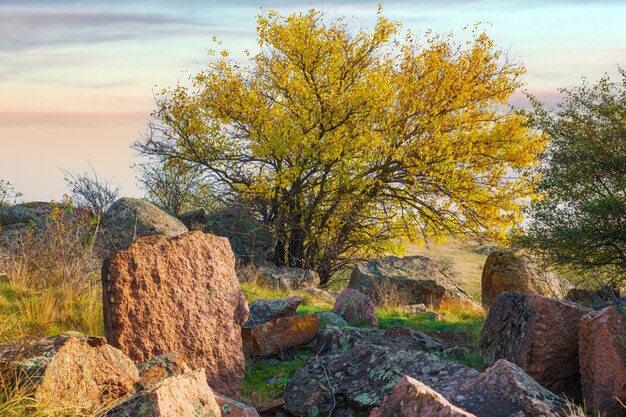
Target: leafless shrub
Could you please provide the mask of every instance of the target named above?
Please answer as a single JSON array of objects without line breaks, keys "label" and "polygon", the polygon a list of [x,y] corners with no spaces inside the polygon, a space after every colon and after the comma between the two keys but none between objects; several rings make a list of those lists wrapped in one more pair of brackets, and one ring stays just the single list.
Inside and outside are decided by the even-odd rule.
[{"label": "leafless shrub", "polygon": [[113,178],[105,180],[101,180],[96,173],[92,166],[92,173],[74,174],[67,171],[63,171],[66,184],[75,202],[80,206],[88,207],[94,210],[95,213],[100,214],[107,210],[119,197],[121,187],[113,182]]}]

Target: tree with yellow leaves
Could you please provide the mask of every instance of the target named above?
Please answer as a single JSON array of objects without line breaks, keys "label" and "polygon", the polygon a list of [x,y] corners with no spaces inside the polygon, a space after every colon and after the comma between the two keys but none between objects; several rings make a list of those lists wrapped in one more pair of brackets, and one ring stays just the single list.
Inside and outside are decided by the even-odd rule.
[{"label": "tree with yellow leaves", "polygon": [[202,166],[223,196],[242,203],[271,230],[276,239],[274,258],[275,264],[316,269],[325,285],[333,274],[358,260],[382,253],[401,253],[404,241],[422,242],[427,239],[477,235],[500,239],[521,217],[521,205],[533,196],[531,169],[544,149],[545,139],[526,127],[526,118],[506,105],[510,96],[520,87],[524,67],[509,63],[485,33],[474,27],[469,41],[460,44],[451,37],[427,33],[420,39],[409,33],[401,37],[400,25],[383,17],[380,8],[374,31],[354,30],[341,19],[330,19],[317,10],[284,16],[272,10],[258,17],[259,53],[250,56],[248,65],[234,61],[226,50],[216,53],[208,68],[192,78],[193,85],[165,89],[159,94],[150,133],[135,145],[144,155],[155,155]]}]

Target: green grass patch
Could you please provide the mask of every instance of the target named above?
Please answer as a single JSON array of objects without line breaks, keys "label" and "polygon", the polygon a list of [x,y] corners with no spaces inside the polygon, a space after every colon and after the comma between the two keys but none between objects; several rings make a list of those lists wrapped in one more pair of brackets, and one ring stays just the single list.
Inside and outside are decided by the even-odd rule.
[{"label": "green grass patch", "polygon": [[253,406],[257,406],[277,399],[282,396],[287,385],[297,370],[302,367],[310,356],[311,352],[300,352],[293,358],[273,365],[264,360],[249,360],[246,367],[246,372],[243,383],[242,396],[245,403]]}]

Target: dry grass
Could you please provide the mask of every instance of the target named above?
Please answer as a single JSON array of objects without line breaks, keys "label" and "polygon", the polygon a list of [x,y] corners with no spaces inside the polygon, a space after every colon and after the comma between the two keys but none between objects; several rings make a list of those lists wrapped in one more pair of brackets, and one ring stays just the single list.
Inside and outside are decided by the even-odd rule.
[{"label": "dry grass", "polygon": [[398,287],[398,286],[391,282],[382,280],[374,290],[374,297],[377,307],[382,308],[392,308],[404,306],[411,304],[411,299],[410,295],[402,292]]},{"label": "dry grass", "polygon": [[407,245],[406,256],[413,255],[419,255],[426,256],[438,262],[438,264],[443,265],[449,270],[446,273],[452,272],[453,278],[461,288],[477,300],[481,300],[481,285],[482,269],[488,255],[479,253],[490,244],[482,244],[474,240],[462,241],[456,238],[449,238],[447,241],[440,245],[429,247],[421,247],[411,244]]},{"label": "dry grass", "polygon": [[94,219],[89,212],[73,208],[70,202],[51,205],[51,211],[41,225],[32,225],[22,230],[0,237],[0,269],[6,274],[6,278],[14,287],[40,290],[62,286],[69,286],[81,291],[93,285],[102,261],[97,257],[93,248],[93,233],[95,229]]}]

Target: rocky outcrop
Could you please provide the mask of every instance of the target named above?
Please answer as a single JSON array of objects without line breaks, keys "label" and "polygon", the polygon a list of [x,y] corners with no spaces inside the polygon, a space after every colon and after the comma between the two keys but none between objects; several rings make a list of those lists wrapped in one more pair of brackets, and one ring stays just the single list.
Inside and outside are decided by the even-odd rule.
[{"label": "rocky outcrop", "polygon": [[26,344],[0,346],[0,364],[4,367],[15,367],[19,380],[28,381],[28,388],[33,395],[38,409],[50,413],[90,413],[134,391],[134,385],[139,379],[138,372],[132,361],[120,351],[107,344],[105,339],[100,337],[86,337],[77,334],[56,336]]},{"label": "rocky outcrop", "polygon": [[370,328],[343,327],[343,328],[332,326],[321,331],[316,342],[315,351],[321,354],[343,351],[361,346],[370,344],[383,347],[388,347],[401,350],[421,351],[435,353],[445,356],[455,353],[454,348],[421,332],[411,329],[407,327],[399,326],[392,327],[386,330]]},{"label": "rocky outcrop", "polygon": [[146,200],[125,197],[116,201],[104,214],[101,229],[97,243],[105,257],[109,256],[118,251],[129,247],[138,237],[145,236],[161,235],[170,238],[180,235],[188,231],[187,227],[177,219]]},{"label": "rocky outcrop", "polygon": [[581,400],[580,376],[578,362],[578,320],[591,310],[577,304],[548,298],[537,295],[511,292],[499,295],[492,304],[480,337],[480,348],[486,363],[491,366],[499,359],[505,359],[519,366],[542,386],[559,395],[564,394],[570,398],[577,400]]},{"label": "rocky outcrop", "polygon": [[563,417],[567,415],[567,405],[564,400],[541,386],[528,375],[519,367],[505,360],[499,360],[491,367],[474,379],[463,385],[450,399],[456,405],[481,417],[523,416],[530,417]]},{"label": "rocky outcrop", "polygon": [[443,302],[458,302],[476,306],[476,302],[450,279],[441,273],[436,262],[426,257],[420,256],[413,256],[403,257],[390,256],[359,264],[353,269],[348,287],[364,293],[376,300],[382,297],[385,292],[392,291],[403,296],[407,304],[423,304],[437,307]]},{"label": "rocky outcrop", "polygon": [[483,268],[482,279],[482,301],[484,305],[490,305],[499,294],[506,292],[518,292],[541,295],[548,297],[561,299],[565,298],[569,289],[573,288],[573,285],[556,274],[543,269],[528,256],[510,251],[495,251],[489,255]]},{"label": "rocky outcrop", "polygon": [[283,267],[259,266],[257,270],[259,277],[265,281],[269,285],[274,288],[286,290],[295,290],[318,286],[320,282],[320,276],[314,271],[306,269]]},{"label": "rocky outcrop", "polygon": [[339,315],[350,324],[376,326],[378,325],[378,320],[375,314],[375,307],[371,299],[367,296],[356,290],[348,288],[344,290],[337,296],[332,312]]},{"label": "rocky outcrop", "polygon": [[250,356],[257,357],[278,355],[293,347],[309,343],[315,339],[319,331],[319,316],[316,314],[307,314],[280,318],[258,325],[246,325],[242,330],[242,335],[245,353]]},{"label": "rocky outcrop", "polygon": [[586,405],[599,415],[614,416],[626,414],[623,404],[626,404],[626,320],[625,313],[614,306],[610,306],[600,311],[590,313],[582,317],[579,324],[579,339],[580,343],[579,352],[582,389],[583,395]]},{"label": "rocky outcrop", "polygon": [[244,327],[250,327],[266,323],[279,318],[294,316],[298,307],[302,301],[302,297],[295,296],[287,298],[264,300],[257,300],[249,304],[250,316]]},{"label": "rocky outcrop", "polygon": [[207,377],[203,369],[169,377],[129,398],[106,413],[106,417],[127,417],[131,416],[154,417],[209,416],[216,417],[222,414],[213,392],[207,383]]},{"label": "rocky outcrop", "polygon": [[370,415],[370,417],[420,417],[424,416],[435,417],[477,417],[449,403],[443,396],[426,385],[408,376],[404,376],[396,385],[391,394],[384,399],[379,409],[375,409]]},{"label": "rocky outcrop", "polygon": [[326,342],[325,350],[316,348],[319,355],[309,360],[304,367],[297,371],[285,390],[285,409],[297,417],[328,413],[332,408],[338,413],[351,410],[366,411],[379,405],[403,376],[408,375],[426,384],[445,396],[457,391],[461,384],[477,376],[477,371],[463,364],[443,360],[433,355],[417,349],[408,349],[362,342],[364,339],[354,339],[355,344],[335,338],[336,342]]},{"label": "rocky outcrop", "polygon": [[115,254],[103,265],[103,298],[106,336],[110,343],[125,352],[137,363],[143,362],[157,355],[175,352],[183,356],[192,369],[205,368],[209,384],[219,392],[239,399],[245,364],[240,326],[248,319],[248,306],[234,271],[234,258],[227,239],[200,232],[191,232],[171,239],[162,236],[142,237],[128,248]]}]

